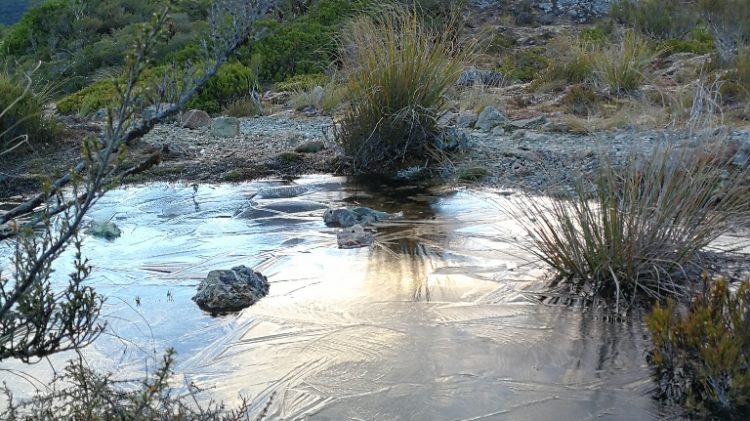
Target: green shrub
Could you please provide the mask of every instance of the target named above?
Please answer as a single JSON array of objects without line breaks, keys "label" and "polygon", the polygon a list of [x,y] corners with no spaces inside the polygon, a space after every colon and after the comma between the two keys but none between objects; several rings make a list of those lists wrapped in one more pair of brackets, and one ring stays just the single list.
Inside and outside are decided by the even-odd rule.
[{"label": "green shrub", "polygon": [[599,45],[605,44],[608,40],[612,32],[612,28],[608,28],[601,26],[596,26],[592,27],[586,28],[580,32],[578,37],[581,42]]},{"label": "green shrub", "polygon": [[744,184],[747,173],[733,169],[730,161],[716,158],[727,154],[725,149],[718,148],[707,153],[695,153],[672,146],[667,146],[650,153],[647,157],[631,156],[628,164],[621,170],[605,163],[594,174],[593,185],[584,181],[582,173],[571,198],[556,200],[530,197],[505,210],[526,227],[532,242],[528,250],[557,271],[559,282],[570,284],[579,292],[613,300],[618,305],[641,298],[658,298],[685,294],[684,276],[691,268],[700,265],[699,251],[728,230],[734,218],[747,217],[748,187]]},{"label": "green shrub", "polygon": [[258,55],[262,60],[262,67],[258,76],[263,80],[282,81],[295,75],[322,73],[334,59],[336,54],[336,36],[346,20],[362,9],[367,2],[360,0],[319,0],[312,4],[306,14],[297,16],[287,22],[279,22],[268,19],[258,23],[270,34],[253,44],[251,48],[240,52],[241,59],[245,60]]},{"label": "green shrub", "polygon": [[208,81],[201,91],[187,104],[188,108],[200,109],[210,113],[217,113],[225,106],[248,95],[256,82],[256,76],[251,68],[239,62],[234,62],[223,65],[212,79]]},{"label": "green shrub", "polygon": [[289,78],[282,82],[275,83],[275,89],[278,91],[303,91],[311,89],[317,86],[323,86],[327,83],[328,79],[326,75],[319,73],[315,74],[306,74],[296,75]]},{"label": "green shrub", "polygon": [[652,336],[653,346],[648,358],[653,368],[658,387],[658,398],[683,405],[691,415],[701,418],[712,417],[716,419],[748,419],[750,415],[750,281],[743,282],[733,294],[726,280],[721,279],[703,296],[696,299],[687,314],[681,313],[671,299],[666,306],[657,305],[645,320]]},{"label": "green shrub", "polygon": [[44,98],[34,93],[32,89],[26,89],[25,83],[0,74],[0,153],[14,147],[27,136],[30,144],[52,140],[60,131],[59,125],[52,119],[44,116]]},{"label": "green shrub", "polygon": [[644,34],[662,39],[679,39],[688,33],[700,21],[700,16],[684,0],[618,0],[612,3],[610,15],[620,22]]},{"label": "green shrub", "polygon": [[573,84],[577,84],[591,81],[594,69],[592,49],[589,45],[568,38],[564,38],[553,44],[549,51],[557,50],[549,59],[547,67],[542,71],[537,79],[535,79],[533,88],[538,89],[543,87],[547,89],[559,89]]},{"label": "green shrub", "polygon": [[695,27],[685,38],[679,39],[672,39],[664,41],[661,45],[661,49],[669,52],[680,53],[707,54],[713,52],[715,49],[713,36],[703,27]]},{"label": "green shrub", "polygon": [[94,113],[100,109],[115,105],[119,99],[114,80],[104,80],[96,82],[81,90],[65,97],[57,102],[57,110],[63,114],[69,114],[78,113],[82,115],[89,115]]},{"label": "green shrub", "polygon": [[726,72],[721,78],[720,92],[722,96],[722,99],[725,104],[739,103],[750,100],[750,49],[744,49],[736,56]]},{"label": "green shrub", "polygon": [[532,81],[542,71],[548,66],[548,61],[544,54],[545,50],[541,47],[533,47],[524,49],[516,49],[503,56],[501,65],[498,70],[507,78],[516,79],[526,82]]},{"label": "green shrub", "polygon": [[349,99],[342,119],[336,128],[335,136],[347,154],[353,158],[354,170],[358,172],[387,172],[415,160],[423,164],[436,151],[432,144],[439,131],[436,119],[444,111],[446,91],[454,84],[463,68],[463,61],[473,50],[472,46],[460,47],[453,44],[448,31],[435,31],[422,24],[414,12],[399,11],[384,14],[377,19],[365,17],[355,20],[344,34],[342,45],[342,56]]}]

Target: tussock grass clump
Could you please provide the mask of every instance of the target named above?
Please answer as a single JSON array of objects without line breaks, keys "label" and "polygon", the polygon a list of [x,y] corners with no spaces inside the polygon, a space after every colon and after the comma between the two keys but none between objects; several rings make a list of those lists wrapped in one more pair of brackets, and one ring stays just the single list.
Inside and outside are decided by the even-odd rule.
[{"label": "tussock grass clump", "polygon": [[685,294],[690,287],[684,281],[691,270],[699,266],[700,251],[724,232],[731,221],[740,216],[747,216],[748,190],[745,185],[746,173],[732,167],[723,148],[704,153],[668,146],[653,152],[647,157],[632,156],[622,170],[607,164],[602,165],[590,182],[578,181],[571,199],[551,200],[529,198],[510,210],[510,214],[525,224],[532,241],[527,249],[558,272],[558,281],[572,284],[578,292],[615,301],[618,306],[624,300],[632,301],[638,298],[652,299]]},{"label": "tussock grass clump", "polygon": [[638,89],[646,79],[649,61],[651,54],[648,42],[634,31],[627,31],[619,43],[596,51],[592,57],[594,74],[597,82],[608,86],[613,93],[620,94],[628,93]]},{"label": "tussock grass clump", "polygon": [[409,161],[418,161],[422,164],[438,152],[433,143],[440,131],[436,120],[445,109],[445,94],[459,77],[465,59],[473,50],[471,45],[458,45],[453,41],[450,30],[438,30],[423,24],[415,11],[398,10],[385,12],[379,17],[362,17],[354,20],[344,32],[341,42],[341,53],[349,102],[335,131],[336,139],[353,161],[355,172],[384,172],[408,166]]},{"label": "tussock grass clump", "polygon": [[44,114],[45,93],[40,94],[34,91],[31,81],[24,82],[0,73],[0,155],[17,149],[22,145],[30,146],[35,143],[48,141],[61,132],[60,126],[52,119]]},{"label": "tussock grass clump", "polygon": [[648,358],[657,381],[657,396],[662,399],[683,405],[691,414],[701,418],[730,419],[748,419],[750,415],[750,281],[744,281],[733,294],[726,280],[720,279],[704,296],[699,296],[687,313],[682,314],[671,299],[665,306],[659,305],[645,318],[653,340],[653,347]]}]

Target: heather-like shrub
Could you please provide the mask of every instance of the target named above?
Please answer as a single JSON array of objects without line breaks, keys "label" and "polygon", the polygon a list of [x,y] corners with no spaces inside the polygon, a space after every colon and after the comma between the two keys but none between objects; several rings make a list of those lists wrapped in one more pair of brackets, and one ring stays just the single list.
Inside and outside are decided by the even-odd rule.
[{"label": "heather-like shrub", "polygon": [[691,415],[702,418],[747,420],[750,415],[750,281],[742,282],[734,292],[726,280],[720,279],[706,292],[695,300],[687,312],[679,311],[677,305],[670,299],[666,305],[657,305],[645,320],[652,336],[653,347],[648,356],[658,386],[657,397],[671,402],[682,404]]}]

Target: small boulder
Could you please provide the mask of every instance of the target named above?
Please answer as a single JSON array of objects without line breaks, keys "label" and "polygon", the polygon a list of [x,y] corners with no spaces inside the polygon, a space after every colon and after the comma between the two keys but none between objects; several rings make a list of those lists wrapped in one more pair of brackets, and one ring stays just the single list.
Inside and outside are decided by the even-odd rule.
[{"label": "small boulder", "polygon": [[460,113],[456,121],[456,126],[459,128],[469,128],[474,127],[478,120],[477,114],[471,111],[467,111]]},{"label": "small boulder", "polygon": [[180,126],[185,128],[192,129],[196,129],[200,128],[205,127],[211,124],[211,118],[209,114],[204,111],[195,109],[191,109],[183,114],[180,121]]},{"label": "small boulder", "polygon": [[305,143],[296,147],[294,152],[301,153],[316,153],[321,151],[325,149],[325,144],[321,141],[309,141]]},{"label": "small boulder", "polygon": [[339,248],[344,249],[349,249],[365,247],[372,245],[374,241],[374,237],[373,233],[364,229],[361,225],[357,224],[341,230],[337,234],[337,243]]},{"label": "small boulder", "polygon": [[209,272],[207,278],[198,285],[196,295],[191,298],[202,309],[213,312],[236,311],[251,306],[268,294],[270,286],[265,276],[244,266],[238,266],[228,270],[216,270]]},{"label": "small boulder", "polygon": [[509,123],[510,120],[493,106],[487,106],[480,114],[476,123],[475,127],[483,131],[488,132],[493,128],[497,126]]},{"label": "small boulder", "polygon": [[117,238],[121,237],[121,231],[116,225],[116,224],[110,221],[93,221],[90,225],[88,229],[89,234],[95,237],[103,238],[107,240],[112,241]]},{"label": "small boulder", "polygon": [[329,209],[324,212],[323,218],[326,225],[333,227],[350,227],[357,224],[364,225],[369,225],[375,222],[387,220],[397,216],[384,212],[378,211],[365,207],[355,207],[350,209],[345,208]]},{"label": "small boulder", "polygon": [[468,150],[470,147],[470,140],[468,136],[465,132],[454,127],[449,127],[435,137],[434,146],[439,150],[445,152],[462,152]]},{"label": "small boulder", "polygon": [[211,123],[211,132],[215,137],[232,138],[238,136],[240,132],[240,123],[238,119],[233,117],[219,117],[214,119]]}]

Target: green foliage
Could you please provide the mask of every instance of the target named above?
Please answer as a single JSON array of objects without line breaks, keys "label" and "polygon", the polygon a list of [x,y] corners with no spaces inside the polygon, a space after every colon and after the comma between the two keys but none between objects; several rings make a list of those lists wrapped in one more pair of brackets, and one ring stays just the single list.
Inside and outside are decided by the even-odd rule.
[{"label": "green foliage", "polygon": [[336,128],[336,139],[353,159],[354,170],[360,172],[387,172],[417,159],[422,164],[436,152],[433,142],[440,131],[436,119],[445,108],[445,93],[455,82],[463,68],[464,58],[473,51],[473,46],[454,46],[449,31],[436,31],[423,24],[414,13],[399,11],[385,14],[378,18],[362,17],[351,23],[342,40],[342,55],[349,99],[343,118]]},{"label": "green foliage", "polygon": [[222,107],[230,104],[248,95],[256,82],[256,76],[251,68],[239,62],[232,62],[222,66],[218,72],[188,104],[187,107],[204,110],[209,113],[215,113],[221,111]]},{"label": "green foliage", "polygon": [[317,86],[324,86],[329,79],[326,75],[318,73],[319,74],[302,74],[293,76],[285,80],[286,81],[276,83],[275,87],[277,91],[303,91],[311,89]]},{"label": "green foliage", "polygon": [[594,27],[585,28],[580,32],[578,37],[581,42],[594,44],[601,45],[607,42],[612,32],[611,28],[600,26],[592,26]]},{"label": "green foliage", "polygon": [[336,52],[335,38],[346,20],[362,9],[367,2],[360,0],[320,0],[313,3],[306,14],[297,16],[290,20],[280,22],[267,19],[260,26],[269,31],[270,35],[253,44],[252,48],[240,53],[243,60],[256,55],[261,57],[263,65],[258,77],[264,80],[282,81],[295,75],[322,73],[335,58]]},{"label": "green foliage", "polygon": [[119,98],[114,81],[110,80],[102,80],[94,83],[79,91],[62,98],[57,104],[57,110],[63,114],[69,114],[78,113],[82,115],[89,115],[94,113],[100,109],[115,105]]},{"label": "green foliage", "polygon": [[532,81],[542,71],[548,66],[548,61],[545,55],[545,49],[541,47],[533,47],[522,49],[514,49],[505,54],[502,59],[502,64],[498,70],[502,74],[508,78],[517,79],[526,82]]},{"label": "green foliage", "polygon": [[508,36],[503,33],[498,33],[493,35],[490,39],[486,48],[487,53],[504,53],[508,50],[512,48],[516,45],[516,39],[512,37]]},{"label": "green foliage", "polygon": [[698,26],[692,29],[686,37],[681,39],[672,39],[664,41],[661,45],[661,49],[669,52],[680,53],[707,54],[713,52],[715,49],[713,36],[703,27]]},{"label": "green foliage", "polygon": [[578,291],[622,303],[634,301],[638,298],[657,298],[686,294],[685,275],[690,267],[700,266],[699,252],[729,228],[734,218],[748,217],[748,189],[745,184],[746,172],[734,170],[730,160],[715,158],[727,155],[726,146],[720,143],[714,149],[706,145],[707,153],[692,153],[669,146],[653,151],[646,157],[633,154],[624,168],[618,169],[605,163],[597,170],[592,184],[586,181],[581,174],[571,199],[552,200],[529,197],[506,210],[525,226],[533,244],[527,249],[557,271],[561,282],[568,283]]},{"label": "green foliage", "polygon": [[729,70],[722,75],[720,90],[724,104],[739,103],[750,100],[750,48],[746,48],[737,55],[729,66]]},{"label": "green foliage", "polygon": [[479,166],[475,166],[462,169],[458,172],[457,177],[460,181],[468,182],[472,182],[481,180],[489,175],[489,171],[487,168]]},{"label": "green foliage", "polygon": [[620,22],[646,35],[662,39],[670,39],[681,38],[689,32],[700,21],[700,16],[682,0],[616,0],[611,7],[611,16]]},{"label": "green foliage", "polygon": [[33,89],[25,89],[26,85],[23,81],[12,78],[0,73],[0,152],[4,152],[15,145],[27,136],[30,143],[50,141],[60,133],[61,128],[54,120],[44,115],[44,98],[34,93]]},{"label": "green foliage", "polygon": [[693,415],[701,418],[712,417],[716,419],[747,419],[750,414],[750,281],[743,282],[733,294],[726,280],[720,279],[704,295],[697,298],[688,312],[684,315],[670,299],[666,306],[657,305],[647,317],[646,322],[652,336],[653,344],[649,357],[658,385],[658,396],[662,399],[681,404]]},{"label": "green foliage", "polygon": [[549,59],[547,67],[534,82],[533,87],[538,89],[543,87],[547,89],[557,89],[574,84],[592,81],[594,66],[591,45],[567,38],[560,38],[551,47],[548,52],[554,51]]}]

